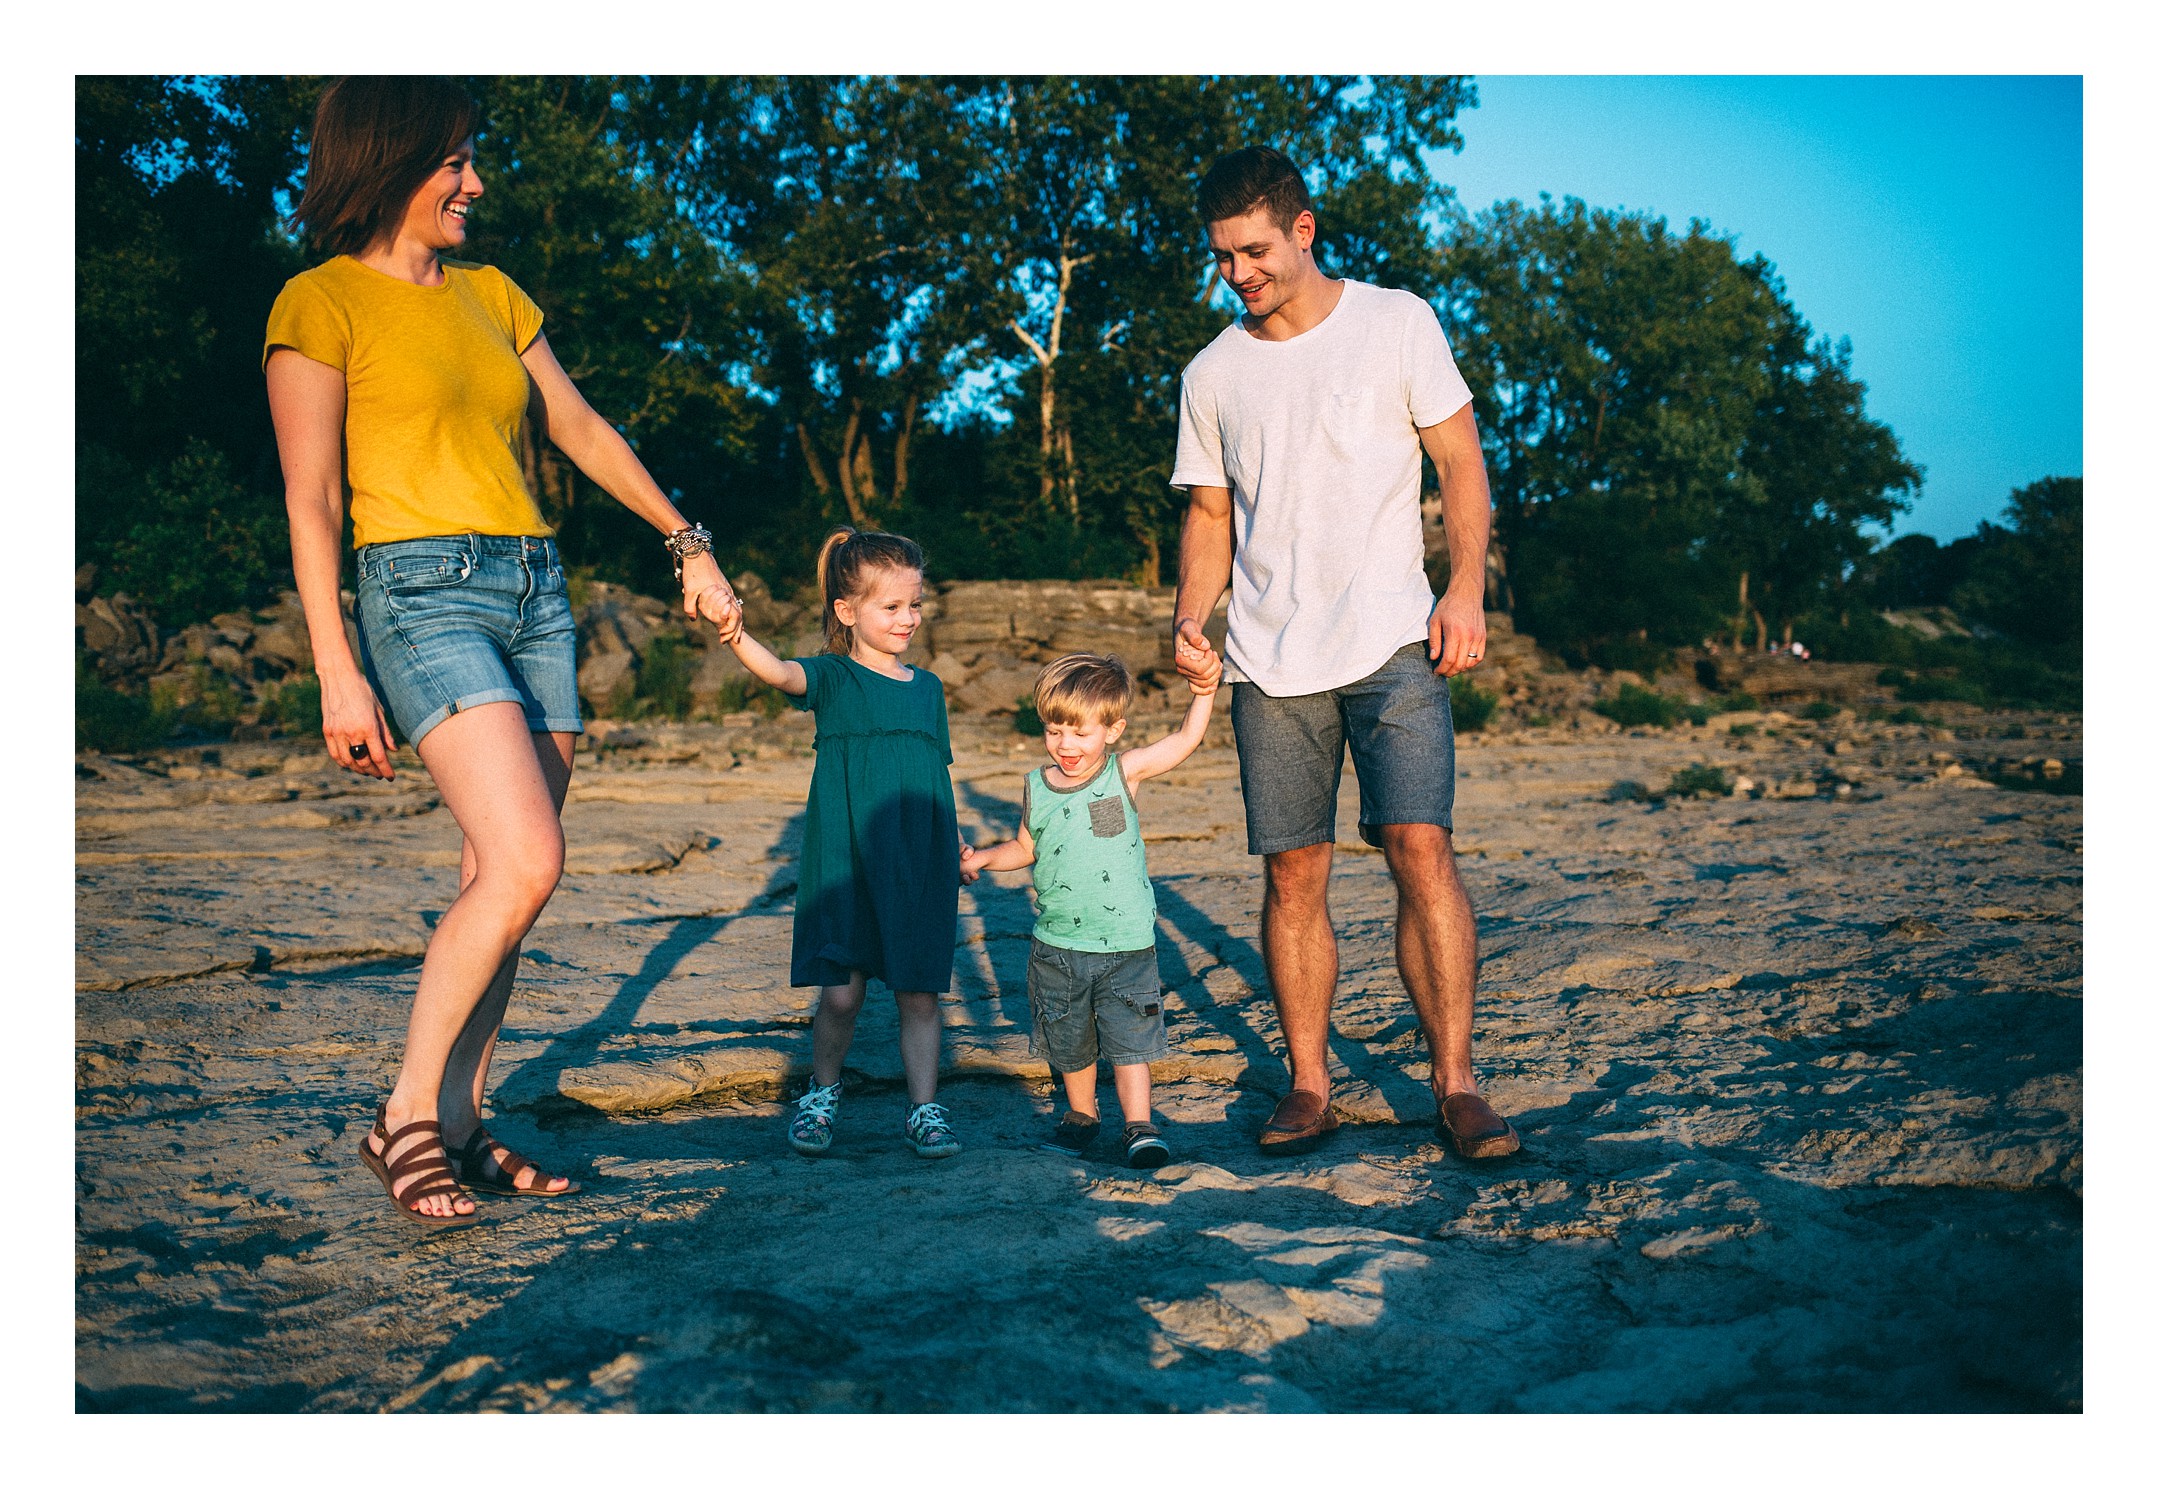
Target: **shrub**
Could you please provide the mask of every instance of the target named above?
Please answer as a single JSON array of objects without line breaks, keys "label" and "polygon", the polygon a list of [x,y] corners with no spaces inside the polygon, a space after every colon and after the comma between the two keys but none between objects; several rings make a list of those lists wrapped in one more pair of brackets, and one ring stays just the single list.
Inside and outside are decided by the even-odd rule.
[{"label": "shrub", "polygon": [[1525,721],[1528,726],[1538,728],[1549,727],[1554,721],[1553,716],[1548,713],[1539,711],[1529,715]]},{"label": "shrub", "polygon": [[1805,705],[1801,712],[1804,718],[1815,721],[1824,721],[1834,718],[1839,711],[1839,706],[1826,700],[1816,700]]},{"label": "shrub", "polygon": [[1733,791],[1733,783],[1721,768],[1694,763],[1676,773],[1667,789],[1667,794],[1673,796],[1730,796]]},{"label": "shrub", "polygon": [[723,682],[715,699],[715,707],[722,714],[753,710],[768,718],[777,717],[787,706],[779,691],[763,684],[753,677],[736,677]]},{"label": "shrub", "polygon": [[1898,699],[1907,702],[1955,701],[1982,705],[1988,701],[1985,689],[1977,682],[1950,675],[1925,675],[1907,678],[1897,686]]},{"label": "shrub", "polygon": [[1649,688],[1629,682],[1623,683],[1615,696],[1597,700],[1592,706],[1594,710],[1624,727],[1668,727],[1680,716],[1679,706],[1675,701]]},{"label": "shrub", "polygon": [[295,677],[276,687],[268,696],[264,712],[268,721],[274,723],[282,733],[293,735],[319,734],[322,726],[320,684],[314,677]]},{"label": "shrub", "polygon": [[1039,737],[1045,735],[1045,727],[1031,695],[1018,699],[1013,717],[1013,727],[1019,734]]},{"label": "shrub", "polygon": [[662,634],[650,642],[641,658],[631,712],[632,717],[662,717],[680,720],[688,717],[692,708],[691,686],[697,667],[696,648],[684,637]]},{"label": "shrub", "polygon": [[1500,701],[1496,692],[1479,687],[1463,674],[1447,679],[1454,727],[1458,732],[1475,732],[1481,730],[1494,716]]},{"label": "shrub", "polygon": [[110,752],[131,752],[152,748],[170,735],[174,722],[171,712],[156,707],[149,698],[120,692],[99,680],[85,658],[78,654],[76,664],[76,748]]},{"label": "shrub", "polygon": [[135,594],[166,624],[183,624],[262,601],[285,560],[284,514],[275,498],[243,488],[234,478],[224,454],[201,439],[190,439],[183,453],[163,469],[150,473],[133,492],[113,495],[132,504],[131,520],[104,556],[103,585]]}]

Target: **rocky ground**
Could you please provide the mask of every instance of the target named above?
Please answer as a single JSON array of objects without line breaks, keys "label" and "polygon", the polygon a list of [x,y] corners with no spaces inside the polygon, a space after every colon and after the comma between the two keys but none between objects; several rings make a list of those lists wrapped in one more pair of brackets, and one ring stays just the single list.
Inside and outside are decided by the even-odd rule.
[{"label": "rocky ground", "polygon": [[[1345,783],[1335,911],[1343,942],[1336,1097],[1350,1124],[1314,1155],[1262,1158],[1251,1139],[1286,1081],[1255,943],[1257,899],[1228,732],[1143,797],[1175,1054],[1158,1072],[1173,1165],[1150,1174],[1039,1153],[1051,1091],[1026,1049],[1024,879],[965,891],[946,1049],[948,1099],[967,1151],[935,1165],[907,1151],[890,1002],[864,1015],[833,1155],[810,1163],[787,1151],[780,1105],[805,1077],[808,1002],[785,984],[794,849],[809,772],[806,718],[593,730],[568,804],[569,876],[526,948],[494,1100],[501,1132],[587,1184],[573,1201],[484,1200],[484,1225],[440,1235],[400,1222],[353,1153],[394,1066],[417,953],[455,882],[458,833],[408,751],[393,786],[342,775],[302,744],[265,741],[78,762],[77,1392],[82,1409],[2068,1410],[2081,1404],[2081,825],[2079,724],[1963,714],[1936,724],[1866,724],[1849,712],[1811,724],[1774,713],[1670,732],[1528,727],[1462,742],[1458,843],[1482,930],[1479,1067],[1526,1140],[1517,1159],[1471,1167],[1434,1141],[1427,1064],[1391,963],[1391,894],[1381,861],[1353,841],[1353,779]],[[1009,831],[1033,746],[1001,718],[958,719],[961,819],[980,834]],[[1740,795],[1685,798],[1666,789],[1690,765],[1718,767]]]}]

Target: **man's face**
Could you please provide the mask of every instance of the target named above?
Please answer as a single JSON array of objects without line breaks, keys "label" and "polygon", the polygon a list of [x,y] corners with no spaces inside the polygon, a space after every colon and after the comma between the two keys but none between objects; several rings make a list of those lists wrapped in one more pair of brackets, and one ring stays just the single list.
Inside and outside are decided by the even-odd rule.
[{"label": "man's face", "polygon": [[1238,297],[1245,311],[1258,319],[1270,314],[1296,295],[1313,266],[1310,250],[1316,224],[1311,212],[1301,213],[1286,233],[1263,205],[1243,215],[1207,223],[1206,235],[1218,274]]}]

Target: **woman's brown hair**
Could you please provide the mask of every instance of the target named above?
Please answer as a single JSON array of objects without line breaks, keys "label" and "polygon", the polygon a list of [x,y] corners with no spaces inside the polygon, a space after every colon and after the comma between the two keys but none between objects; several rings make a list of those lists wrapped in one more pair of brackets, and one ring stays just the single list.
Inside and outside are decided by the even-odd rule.
[{"label": "woman's brown hair", "polygon": [[323,93],[315,112],[304,191],[290,218],[322,258],[362,252],[395,227],[411,198],[449,155],[476,132],[480,108],[468,92],[447,78],[403,76],[385,77],[354,76],[340,80]]},{"label": "woman's brown hair", "polygon": [[852,652],[852,628],[839,622],[834,602],[843,599],[853,603],[867,593],[871,573],[888,570],[922,572],[925,568],[925,556],[918,544],[902,536],[879,532],[861,532],[843,526],[830,533],[820,550],[817,561],[826,649],[829,653],[844,655]]}]

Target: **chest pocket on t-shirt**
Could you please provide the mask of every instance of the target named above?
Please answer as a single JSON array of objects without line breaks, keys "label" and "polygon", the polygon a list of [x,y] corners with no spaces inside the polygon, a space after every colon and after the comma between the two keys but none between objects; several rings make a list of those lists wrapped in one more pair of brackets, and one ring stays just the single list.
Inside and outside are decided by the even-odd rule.
[{"label": "chest pocket on t-shirt", "polygon": [[1322,410],[1322,419],[1327,434],[1332,441],[1348,450],[1355,451],[1367,444],[1372,437],[1376,399],[1372,389],[1365,388],[1336,391],[1329,394]]},{"label": "chest pocket on t-shirt", "polygon": [[1112,840],[1124,834],[1127,819],[1122,798],[1109,797],[1094,800],[1089,805],[1090,824],[1094,837]]}]

